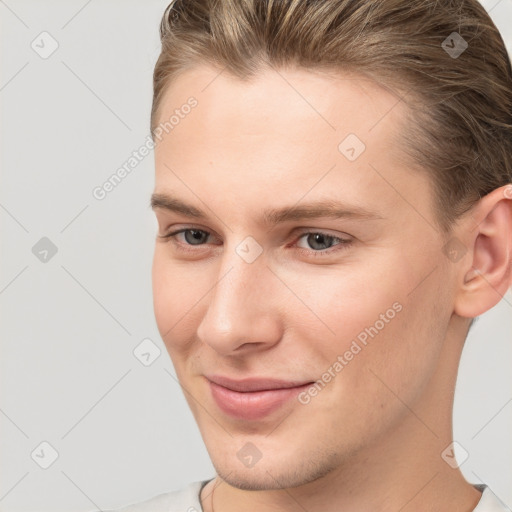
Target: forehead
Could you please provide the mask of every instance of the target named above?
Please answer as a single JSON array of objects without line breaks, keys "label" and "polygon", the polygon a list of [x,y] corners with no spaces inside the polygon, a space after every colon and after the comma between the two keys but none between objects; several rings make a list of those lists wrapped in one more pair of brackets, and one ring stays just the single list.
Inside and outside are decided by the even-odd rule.
[{"label": "forehead", "polygon": [[200,111],[202,129],[207,129],[215,126],[216,132],[232,131],[235,126],[238,137],[263,135],[284,129],[282,135],[299,135],[320,130],[322,136],[336,134],[335,139],[345,132],[358,132],[360,136],[375,137],[380,133],[389,133],[389,126],[395,124],[402,117],[404,106],[399,97],[364,75],[339,71],[306,70],[299,68],[278,69],[264,68],[253,77],[243,81],[224,71],[202,64],[183,72],[168,87],[159,110],[160,122],[165,122],[175,110],[183,106],[189,97],[194,96],[198,102],[198,107],[192,113],[193,118]]},{"label": "forehead", "polygon": [[[251,202],[251,195],[259,194],[258,201],[278,202],[280,190],[289,196],[288,201],[297,200],[314,188],[318,196],[332,192],[335,186],[344,200],[351,196],[351,203],[362,203],[361,198],[389,206],[397,204],[397,194],[377,175],[379,171],[404,183],[403,176],[398,176],[408,165],[398,146],[406,106],[399,97],[362,75],[295,69],[278,70],[266,69],[246,82],[209,66],[201,65],[185,71],[169,85],[159,109],[159,123],[165,123],[174,115],[173,125],[156,145],[156,191],[180,188],[189,197],[195,193],[215,190],[227,197]],[[185,108],[191,97],[196,101],[194,108]],[[260,194],[265,187],[268,192]]]}]

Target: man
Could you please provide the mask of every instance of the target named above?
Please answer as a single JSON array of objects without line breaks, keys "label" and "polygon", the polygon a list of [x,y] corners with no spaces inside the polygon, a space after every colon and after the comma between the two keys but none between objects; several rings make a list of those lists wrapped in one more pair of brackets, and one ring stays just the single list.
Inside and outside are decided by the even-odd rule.
[{"label": "man", "polygon": [[156,181],[151,203],[159,222],[153,266],[154,307],[158,327],[217,473],[216,477],[123,509],[127,511],[380,511],[507,511],[486,486],[472,486],[445,456],[452,448],[452,407],[458,364],[471,321],[497,304],[512,284],[512,76],[509,57],[497,29],[477,1],[323,0],[182,0],[168,6],[161,25],[162,52],[155,69],[152,131],[156,144]]}]

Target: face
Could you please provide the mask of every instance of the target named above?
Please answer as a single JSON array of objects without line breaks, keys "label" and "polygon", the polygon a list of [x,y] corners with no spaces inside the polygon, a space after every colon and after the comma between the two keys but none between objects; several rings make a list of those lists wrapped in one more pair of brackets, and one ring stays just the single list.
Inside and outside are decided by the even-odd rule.
[{"label": "face", "polygon": [[162,124],[175,114],[172,129],[162,132],[155,151],[156,169],[154,208],[158,223],[153,266],[154,309],[158,327],[216,470],[229,484],[246,489],[269,489],[296,486],[311,482],[368,453],[369,447],[405,421],[403,401],[420,413],[422,399],[429,391],[450,322],[450,268],[442,254],[443,241],[435,226],[429,177],[408,165],[397,144],[406,108],[395,96],[361,76],[342,74],[335,76],[303,70],[263,71],[251,82],[243,82],[203,65],[183,73],[168,89],[159,113]]}]

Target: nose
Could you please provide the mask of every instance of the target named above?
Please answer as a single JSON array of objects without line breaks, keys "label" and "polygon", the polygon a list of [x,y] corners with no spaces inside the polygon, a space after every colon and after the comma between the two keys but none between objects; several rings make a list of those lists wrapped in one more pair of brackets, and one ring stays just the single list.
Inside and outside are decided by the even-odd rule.
[{"label": "nose", "polygon": [[210,293],[206,297],[207,309],[197,329],[197,335],[200,340],[211,347],[220,355],[240,355],[269,348],[278,343],[282,336],[282,325],[279,313],[283,308],[279,306],[278,280],[268,267],[263,253],[255,261],[248,263],[239,256],[234,249],[224,251],[222,263],[218,267]]}]

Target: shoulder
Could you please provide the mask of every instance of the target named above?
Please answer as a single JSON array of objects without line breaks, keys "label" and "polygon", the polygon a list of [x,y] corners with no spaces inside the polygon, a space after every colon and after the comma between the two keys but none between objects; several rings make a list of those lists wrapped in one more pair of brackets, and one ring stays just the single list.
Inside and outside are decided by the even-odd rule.
[{"label": "shoulder", "polygon": [[202,512],[202,508],[200,502],[199,495],[202,488],[209,480],[193,482],[177,490],[157,495],[145,501],[128,505],[120,509],[104,511],[107,512]]},{"label": "shoulder", "polygon": [[482,491],[482,495],[480,500],[477,506],[473,512],[509,512],[510,510],[491,490],[490,488],[484,485],[474,485],[478,490]]}]

